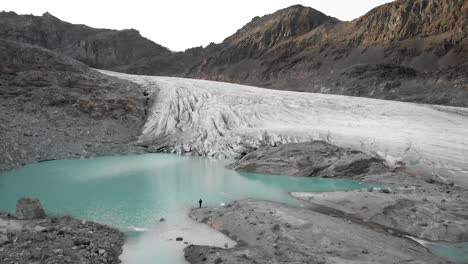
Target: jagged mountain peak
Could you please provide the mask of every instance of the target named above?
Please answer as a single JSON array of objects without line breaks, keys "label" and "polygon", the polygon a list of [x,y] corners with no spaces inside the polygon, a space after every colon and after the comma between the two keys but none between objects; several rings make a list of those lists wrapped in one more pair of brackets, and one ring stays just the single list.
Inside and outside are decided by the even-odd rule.
[{"label": "jagged mountain peak", "polygon": [[295,5],[279,10],[271,14],[260,17],[256,17],[239,30],[234,34],[226,39],[223,43],[228,45],[253,46],[260,50],[271,47],[283,40],[306,33],[319,26],[326,23],[340,21],[337,19],[326,15],[317,10],[309,7],[305,7],[301,5]]},{"label": "jagged mountain peak", "polygon": [[42,16],[45,17],[51,17],[56,18],[56,17],[52,15],[52,14],[47,11],[45,13],[44,12]]},{"label": "jagged mountain peak", "polygon": [[147,39],[141,36],[137,30],[133,29],[118,30],[93,28],[85,25],[69,23],[61,20],[50,13],[46,11],[42,16],[24,15],[18,15],[14,13],[1,12],[0,15],[0,38],[37,45],[62,53],[85,63],[93,67],[120,70],[128,65],[137,61],[152,57],[171,54],[170,50]]},{"label": "jagged mountain peak", "polygon": [[398,0],[377,7],[373,9],[366,14],[355,20],[351,24],[354,28],[352,35],[360,42],[364,44],[379,44],[388,42],[401,40],[416,36],[424,37],[430,35],[444,34],[450,32],[455,35],[452,37],[460,39],[466,36],[468,1],[464,0]]}]

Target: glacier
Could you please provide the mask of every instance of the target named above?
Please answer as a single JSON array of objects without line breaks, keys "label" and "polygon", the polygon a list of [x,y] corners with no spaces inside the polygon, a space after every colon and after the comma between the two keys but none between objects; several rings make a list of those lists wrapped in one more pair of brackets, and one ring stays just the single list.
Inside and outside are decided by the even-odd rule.
[{"label": "glacier", "polygon": [[233,159],[262,145],[276,145],[292,142],[301,142],[313,140],[324,140],[337,146],[353,148],[384,159],[389,166],[403,166],[413,173],[431,173],[443,179],[450,176],[468,184],[468,108],[462,108],[411,103],[347,96],[274,90],[242,85],[203,80],[168,77],[132,75],[100,70],[103,73],[140,84],[142,91],[150,97],[150,107],[146,121],[139,138],[138,143],[149,147],[149,151],[161,151]]}]

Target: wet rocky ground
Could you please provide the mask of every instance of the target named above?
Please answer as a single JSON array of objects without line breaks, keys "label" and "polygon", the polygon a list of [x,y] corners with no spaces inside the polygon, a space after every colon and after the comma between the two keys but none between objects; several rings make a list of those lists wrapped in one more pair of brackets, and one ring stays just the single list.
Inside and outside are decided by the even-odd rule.
[{"label": "wet rocky ground", "polygon": [[232,249],[226,249],[193,245],[186,248],[185,253],[186,259],[191,263],[441,263],[448,262],[433,254],[422,245],[415,242],[410,237],[431,241],[468,242],[468,189],[436,174],[429,175],[406,170],[404,166],[390,168],[382,161],[359,152],[335,147],[323,142],[311,142],[295,144],[286,144],[279,147],[262,147],[246,155],[230,167],[245,171],[300,176],[321,175],[327,177],[350,178],[376,187],[361,190],[317,193],[297,192],[291,193],[304,207],[298,207],[258,200],[248,200],[238,201],[225,207],[192,209],[191,217],[224,233],[238,242],[238,246]]},{"label": "wet rocky ground", "polygon": [[238,246],[232,249],[224,249],[206,246],[190,246],[185,249],[186,259],[191,263],[404,263],[446,263],[445,261],[434,256],[425,249],[412,241],[356,223],[350,220],[316,212],[307,208],[298,208],[266,201],[250,200],[243,200],[226,207],[194,209],[191,214],[194,219],[203,222],[237,240]]},{"label": "wet rocky ground", "polygon": [[[355,219],[363,223],[381,227],[390,232],[395,231],[399,234],[406,235],[431,241],[468,242],[468,190],[464,187],[436,181],[432,179],[427,180],[417,176],[406,176],[408,179],[389,174],[384,186],[392,186],[382,190],[372,188],[354,191],[343,191],[327,193],[291,193],[292,196],[308,202],[313,210],[330,214],[334,214],[344,217]],[[378,184],[375,179],[366,181]],[[393,184],[388,183],[392,177],[394,181]]]},{"label": "wet rocky ground", "polygon": [[122,252],[122,247],[125,240],[124,234],[118,230],[107,226],[87,221],[78,220],[68,216],[54,217],[47,217],[43,214],[43,210],[34,205],[33,207],[27,205],[21,210],[17,209],[17,217],[4,213],[0,213],[0,263],[20,263],[37,264],[48,263],[52,264],[75,263],[87,263],[91,264],[106,263],[120,263],[119,257]]}]

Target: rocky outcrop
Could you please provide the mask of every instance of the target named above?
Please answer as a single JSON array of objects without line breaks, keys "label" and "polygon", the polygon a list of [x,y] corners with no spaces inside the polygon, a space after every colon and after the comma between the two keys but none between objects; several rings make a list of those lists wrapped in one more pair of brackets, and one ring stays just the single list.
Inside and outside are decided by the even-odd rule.
[{"label": "rocky outcrop", "polygon": [[16,216],[18,219],[25,220],[30,220],[44,218],[46,215],[42,206],[39,200],[35,198],[21,198],[17,201],[16,210]]},{"label": "rocky outcrop", "polygon": [[241,171],[255,172],[260,173],[277,175],[300,176],[329,177],[351,177],[367,173],[380,173],[388,170],[380,159],[368,155],[359,151],[344,148],[340,148],[323,141],[310,141],[312,142],[282,144],[278,146],[263,146],[247,154],[237,161],[229,166],[230,168]]},{"label": "rocky outcrop", "polygon": [[371,10],[366,15],[351,22],[350,26],[353,30],[348,38],[354,43],[368,45],[384,44],[416,37],[425,38],[440,35],[446,35],[444,42],[447,46],[456,44],[464,38],[468,36],[466,29],[468,21],[467,13],[468,9],[468,3],[463,0],[399,0],[378,7]]},{"label": "rocky outcrop", "polygon": [[0,172],[27,163],[44,160],[94,156],[94,155],[131,153],[137,151],[132,143],[136,138],[144,121],[147,100],[138,85],[104,75],[73,59],[40,47],[0,39],[0,112],[0,150]]}]

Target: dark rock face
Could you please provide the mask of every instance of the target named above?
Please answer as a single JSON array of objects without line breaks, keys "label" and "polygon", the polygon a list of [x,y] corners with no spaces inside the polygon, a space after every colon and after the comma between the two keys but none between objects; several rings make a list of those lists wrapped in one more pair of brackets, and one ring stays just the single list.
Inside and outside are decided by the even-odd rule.
[{"label": "dark rock face", "polygon": [[67,158],[86,157],[97,155],[126,154],[138,151],[133,145],[144,121],[147,101],[139,87],[135,84],[107,76],[89,68],[84,64],[70,58],[40,47],[0,39],[0,112],[0,150],[0,171],[6,170],[36,161]]},{"label": "dark rock face", "polygon": [[35,198],[22,198],[17,201],[16,210],[16,216],[18,219],[27,220],[37,219],[44,218],[46,215],[44,210],[39,200]]},{"label": "dark rock face", "polygon": [[92,67],[118,70],[147,57],[152,57],[172,54],[169,50],[143,37],[135,29],[121,30],[96,29],[83,25],[76,25],[65,22],[47,13],[42,16],[22,15],[18,15],[12,12],[2,12],[0,15],[0,38],[37,45],[56,51],[73,58],[81,61]]},{"label": "dark rock face", "polygon": [[279,175],[298,176],[333,177],[351,177],[368,173],[380,173],[388,170],[380,159],[372,157],[359,151],[337,147],[328,143],[321,141],[311,141],[311,142],[283,144],[277,147],[269,146],[264,146],[247,154],[239,160],[229,166],[236,170]]}]

